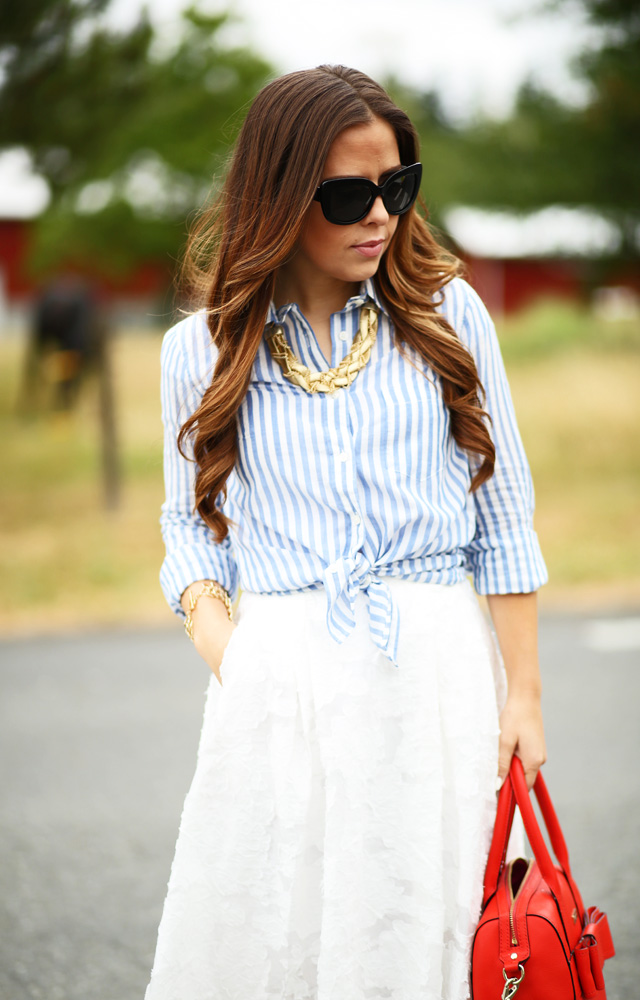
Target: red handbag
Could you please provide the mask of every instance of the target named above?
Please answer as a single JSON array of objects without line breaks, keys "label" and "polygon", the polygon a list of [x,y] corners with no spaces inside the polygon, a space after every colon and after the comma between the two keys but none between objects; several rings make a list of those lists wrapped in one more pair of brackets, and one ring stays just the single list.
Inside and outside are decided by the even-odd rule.
[{"label": "red handbag", "polygon": [[[509,775],[501,788],[493,835],[485,875],[482,913],[473,941],[471,971],[471,995],[474,1000],[510,1000],[518,994],[518,1000],[606,1000],[602,963],[615,954],[607,916],[595,907],[586,910],[571,873],[566,843],[542,775],[538,773],[534,789],[558,865],[554,865],[534,812],[520,759],[513,756]],[[521,858],[504,865],[516,804],[519,808],[527,835],[535,857],[530,861]]]}]

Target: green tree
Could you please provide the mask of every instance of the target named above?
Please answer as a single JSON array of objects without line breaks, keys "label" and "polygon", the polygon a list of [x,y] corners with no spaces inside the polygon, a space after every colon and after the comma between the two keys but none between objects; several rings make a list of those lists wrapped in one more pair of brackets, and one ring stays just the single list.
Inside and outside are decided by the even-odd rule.
[{"label": "green tree", "polygon": [[[581,108],[565,104],[547,91],[528,82],[521,87],[512,116],[502,122],[482,121],[468,131],[464,141],[475,170],[459,188],[460,201],[485,207],[530,211],[552,204],[595,208],[615,224],[620,235],[620,257],[637,258],[640,253],[640,172],[638,165],[640,153],[640,2],[636,0],[581,0],[590,21],[602,29],[602,45],[584,54],[576,61],[576,72],[587,85],[588,97]],[[558,0],[554,8],[561,13],[566,0]]]},{"label": "green tree", "polygon": [[185,217],[201,203],[228,148],[238,114],[272,72],[272,67],[249,49],[228,47],[224,40],[225,14],[206,16],[193,7],[183,14],[174,47],[158,55],[157,37],[145,14],[126,34],[107,27],[102,17],[109,0],[31,0],[27,5],[2,7],[0,19],[0,147],[21,146],[30,150],[36,169],[47,179],[53,195],[50,206],[37,223],[36,262],[43,267],[56,263],[62,246],[67,260],[87,260],[109,272],[126,272],[138,261],[154,258],[166,261],[170,270],[184,239]]},{"label": "green tree", "polygon": [[438,93],[434,91],[420,92],[404,84],[396,77],[390,77],[385,82],[385,87],[396,102],[409,115],[419,134],[423,173],[422,192],[428,209],[430,222],[439,228],[444,225],[443,216],[447,208],[461,200],[460,194],[468,189],[471,167],[466,156],[467,132],[454,126],[447,116]]}]

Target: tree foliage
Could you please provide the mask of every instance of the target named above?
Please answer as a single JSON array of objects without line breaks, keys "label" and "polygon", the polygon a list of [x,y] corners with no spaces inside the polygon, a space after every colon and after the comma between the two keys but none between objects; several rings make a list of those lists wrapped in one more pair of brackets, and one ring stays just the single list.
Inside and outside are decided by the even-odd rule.
[{"label": "tree foliage", "polygon": [[207,16],[192,8],[184,13],[174,46],[160,51],[155,31],[145,15],[126,33],[107,27],[103,15],[109,0],[30,0],[22,5],[3,6],[0,15],[0,148],[23,146],[30,150],[36,170],[48,181],[52,194],[51,206],[38,221],[36,260],[43,266],[54,263],[63,246],[68,259],[91,259],[104,270],[125,272],[138,261],[155,257],[171,264],[184,241],[185,217],[202,202],[232,138],[237,116],[273,70],[265,60],[247,48],[231,48],[223,38],[228,15]]},{"label": "tree foliage", "polygon": [[[531,211],[552,204],[595,208],[618,226],[621,257],[637,257],[640,252],[640,171],[638,167],[640,148],[640,0],[583,0],[583,6],[590,21],[602,29],[602,45],[579,56],[575,70],[587,85],[588,97],[582,107],[569,106],[547,91],[529,83],[522,86],[512,115],[502,122],[480,121],[466,136],[467,155],[474,164],[474,175],[460,191],[460,201],[492,208]],[[566,0],[558,0],[554,7],[561,13]]]},{"label": "tree foliage", "polygon": [[[184,241],[187,218],[203,200],[221,169],[245,108],[274,69],[256,53],[225,42],[228,15],[207,16],[194,7],[183,14],[173,45],[161,47],[154,28],[144,15],[126,33],[106,25],[107,0],[10,0],[0,7],[0,148],[26,147],[52,192],[51,205],[37,223],[36,261],[45,267],[61,257],[91,261],[105,271],[127,273],[138,261],[163,260],[170,271]],[[581,107],[564,104],[557,96],[528,82],[521,87],[513,113],[504,121],[485,120],[464,128],[451,124],[436,92],[418,93],[393,78],[387,87],[415,121],[421,136],[425,191],[431,219],[439,226],[448,207],[456,203],[528,212],[552,204],[596,208],[619,226],[622,256],[638,257],[640,224],[640,0],[580,0],[588,18],[602,30],[602,45],[581,55],[575,69],[588,86],[588,98]],[[552,0],[559,15],[571,0]]]},{"label": "tree foliage", "polygon": [[419,92],[403,83],[396,77],[390,77],[383,84],[398,105],[406,111],[419,132],[423,173],[422,192],[426,202],[430,221],[437,227],[443,226],[443,215],[448,207],[460,201],[460,192],[470,189],[470,172],[472,168],[466,156],[466,131],[455,127],[447,116],[438,93],[434,91]]}]

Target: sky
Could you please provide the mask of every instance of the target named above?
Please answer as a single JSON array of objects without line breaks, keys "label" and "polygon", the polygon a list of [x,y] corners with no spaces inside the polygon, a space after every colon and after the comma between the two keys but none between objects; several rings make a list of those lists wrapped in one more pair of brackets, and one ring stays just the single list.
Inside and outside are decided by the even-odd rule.
[{"label": "sky", "polygon": [[[479,109],[497,115],[506,114],[519,83],[528,76],[546,84],[569,100],[580,100],[584,90],[571,76],[571,57],[594,40],[594,30],[586,25],[578,3],[562,0],[562,12],[551,13],[547,0],[323,0],[313,3],[297,0],[204,0],[200,7],[213,11],[232,10],[242,21],[229,32],[235,40],[249,42],[284,72],[329,62],[350,65],[379,79],[391,73],[423,90],[437,87],[449,112],[464,119]],[[176,15],[186,0],[149,0],[146,5],[154,22],[165,27],[168,35],[175,32]],[[143,0],[112,0],[109,18],[114,25],[131,23]]]},{"label": "sky", "polygon": [[[229,42],[248,44],[273,62],[278,71],[285,72],[329,62],[351,65],[379,79],[391,74],[421,90],[437,89],[448,115],[461,122],[479,112],[497,116],[506,115],[520,83],[527,77],[546,86],[564,100],[579,102],[585,93],[571,72],[571,58],[595,41],[595,32],[585,24],[578,5],[564,0],[561,13],[550,13],[546,0],[323,0],[319,3],[292,0],[202,0],[201,9],[214,12],[230,10],[237,18],[226,30]],[[14,215],[31,215],[41,210],[47,199],[46,185],[30,175],[28,158],[20,150],[0,154],[0,214],[10,206]],[[146,0],[149,13],[168,45],[176,36],[176,23],[188,0]],[[107,16],[109,23],[123,31],[137,18],[144,0],[112,0]]]}]

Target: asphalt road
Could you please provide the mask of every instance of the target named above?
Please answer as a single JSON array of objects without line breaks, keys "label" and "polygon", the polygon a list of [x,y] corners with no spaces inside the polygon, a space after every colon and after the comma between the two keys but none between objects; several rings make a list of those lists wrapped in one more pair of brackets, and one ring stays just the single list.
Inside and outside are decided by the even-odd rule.
[{"label": "asphalt road", "polygon": [[[143,1000],[182,804],[193,770],[208,672],[178,628],[146,633],[111,632],[0,643],[0,740],[2,767],[0,811],[0,1000]],[[596,904],[608,912],[618,955],[606,968],[608,1000],[632,1000],[640,996],[640,725],[640,618],[607,619],[546,617],[541,624],[544,693],[549,759],[544,773],[565,830],[575,874],[587,905]]]}]

